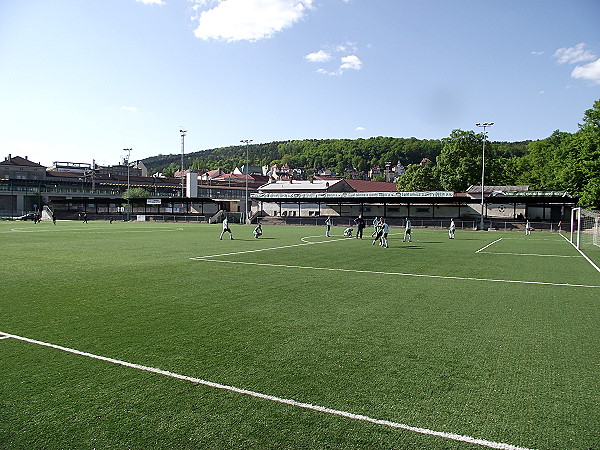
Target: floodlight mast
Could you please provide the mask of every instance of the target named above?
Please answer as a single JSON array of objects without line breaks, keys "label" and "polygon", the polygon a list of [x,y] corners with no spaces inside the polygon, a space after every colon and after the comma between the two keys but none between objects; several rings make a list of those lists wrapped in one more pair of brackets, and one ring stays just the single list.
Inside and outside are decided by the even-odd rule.
[{"label": "floodlight mast", "polygon": [[129,149],[124,149],[122,150],[128,152],[127,161],[126,159],[127,169],[127,201],[128,205],[127,210],[127,221],[131,220],[130,219],[130,195],[131,197],[130,188],[130,154],[132,150],[132,148],[127,148]]},{"label": "floodlight mast", "polygon": [[476,123],[477,127],[483,128],[483,139],[482,162],[482,166],[481,189],[481,216],[480,229],[483,230],[484,228],[484,186],[485,164],[485,150],[487,137],[487,133],[486,128],[494,125],[494,122],[485,122],[481,123]]},{"label": "floodlight mast", "polygon": [[179,131],[181,136],[181,172],[180,170],[181,178],[181,192],[182,202],[183,204],[184,191],[185,187],[184,178],[184,141],[187,131],[187,130],[180,129]]},{"label": "floodlight mast", "polygon": [[249,167],[248,146],[254,140],[250,139],[244,139],[239,141],[246,144],[246,159],[245,194],[245,222],[249,224],[250,217],[248,209],[248,187]]}]

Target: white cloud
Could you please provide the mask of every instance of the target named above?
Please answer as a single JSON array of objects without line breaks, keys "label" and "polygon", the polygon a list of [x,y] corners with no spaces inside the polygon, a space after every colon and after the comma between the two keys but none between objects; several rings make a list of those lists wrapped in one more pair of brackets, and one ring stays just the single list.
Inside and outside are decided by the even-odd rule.
[{"label": "white cloud", "polygon": [[600,84],[600,59],[597,60],[588,64],[581,66],[577,66],[572,70],[571,77],[579,79],[583,79],[591,81],[595,84]]},{"label": "white cloud", "polygon": [[165,5],[166,3],[162,0],[136,0],[137,2],[142,3],[148,5],[152,5],[150,4],[157,5]]},{"label": "white cloud", "polygon": [[530,54],[537,56],[539,56],[543,54],[545,52],[541,51],[531,51]]},{"label": "white cloud", "polygon": [[351,69],[356,70],[360,70],[362,67],[362,61],[355,55],[349,55],[341,58],[340,61],[340,65],[338,69],[334,71],[330,71],[322,68],[317,69],[317,73],[320,73],[328,75],[340,75],[347,70]]},{"label": "white cloud", "polygon": [[341,64],[339,69],[340,73],[346,70],[352,69],[355,70],[360,70],[362,66],[362,61],[355,55],[349,55],[341,58]]},{"label": "white cloud", "polygon": [[122,111],[133,112],[137,112],[138,110],[138,108],[134,106],[123,106],[120,108]]},{"label": "white cloud", "polygon": [[592,52],[584,48],[586,44],[584,43],[580,43],[573,47],[564,47],[559,49],[555,51],[554,56],[558,61],[559,64],[570,63],[568,64],[573,64],[586,61],[590,61],[596,58],[596,55]]},{"label": "white cloud", "polygon": [[319,50],[319,51],[311,53],[305,56],[305,60],[306,59],[311,62],[324,62],[328,61],[332,58],[331,54],[323,50]]},{"label": "white cloud", "polygon": [[313,7],[313,0],[215,0],[211,2],[206,0],[195,0],[194,10],[198,11],[210,3],[216,6],[210,9],[203,10],[197,18],[198,26],[194,32],[197,37],[204,40],[215,39],[230,42],[243,40],[254,41],[269,38],[274,34],[290,27],[295,23],[305,18],[307,11]]},{"label": "white cloud", "polygon": [[355,131],[364,131],[365,129],[365,128],[361,126],[357,126],[355,129]]},{"label": "white cloud", "polygon": [[322,67],[317,69],[317,73],[320,73],[328,75],[340,75],[347,70],[360,70],[362,67],[362,62],[358,56],[352,53],[358,51],[356,44],[352,42],[346,42],[346,43],[334,45],[329,45],[325,46],[325,50],[320,50],[309,54],[305,56],[305,59],[311,62],[315,62],[324,63],[332,60],[335,56],[340,55],[340,65],[335,69],[331,63],[329,68]]}]

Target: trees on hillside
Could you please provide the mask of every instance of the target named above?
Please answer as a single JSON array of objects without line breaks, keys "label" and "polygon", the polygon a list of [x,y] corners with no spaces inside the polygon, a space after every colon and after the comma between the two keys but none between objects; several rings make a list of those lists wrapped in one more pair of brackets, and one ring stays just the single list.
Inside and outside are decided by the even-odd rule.
[{"label": "trees on hillside", "polygon": [[463,192],[471,185],[476,184],[481,180],[482,148],[482,136],[476,134],[472,131],[453,130],[449,138],[443,138],[444,145],[440,154],[436,160],[436,166],[439,182],[444,190],[459,192]]},{"label": "trees on hillside", "polygon": [[579,124],[579,130],[573,134],[556,131],[547,139],[530,143],[527,148],[527,152],[521,159],[521,175],[518,180],[529,185],[531,189],[544,190],[564,190],[580,198],[578,205],[585,208],[600,209],[600,99],[594,103],[593,107],[585,111],[582,124]]},{"label": "trees on hillside", "polygon": [[[376,166],[383,167],[388,163],[401,163],[408,169],[397,185],[399,190],[433,190],[442,189],[460,192],[481,181],[483,135],[470,130],[453,130],[449,137],[439,140],[421,140],[414,138],[375,137],[367,139],[349,139],[297,140],[248,145],[250,165],[287,164],[294,168],[302,168],[309,174],[314,169],[332,169],[339,175],[352,168],[365,172]],[[536,190],[564,190],[580,198],[580,207],[600,209],[600,99],[584,113],[583,121],[575,134],[556,131],[546,139],[523,142],[487,142],[485,156],[485,185],[510,185],[525,184]],[[200,170],[221,169],[228,171],[245,164],[246,146],[240,145],[187,154],[184,166]],[[160,155],[143,161],[151,172],[163,172],[167,177],[179,169],[179,155]],[[418,165],[424,157],[436,163],[429,168]]]}]

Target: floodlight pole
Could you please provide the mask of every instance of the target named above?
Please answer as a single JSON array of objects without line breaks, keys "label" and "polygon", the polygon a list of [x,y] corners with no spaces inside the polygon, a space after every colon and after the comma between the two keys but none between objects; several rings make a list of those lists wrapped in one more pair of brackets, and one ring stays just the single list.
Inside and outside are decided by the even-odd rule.
[{"label": "floodlight pole", "polygon": [[122,150],[128,152],[128,156],[126,161],[127,167],[127,201],[128,205],[127,210],[127,221],[131,220],[130,219],[130,194],[131,196],[130,189],[130,163],[129,165],[130,158],[130,154],[132,150],[132,148],[128,148],[130,149],[124,149]]},{"label": "floodlight pole", "polygon": [[249,166],[249,161],[248,150],[249,144],[254,141],[251,139],[245,139],[240,141],[241,143],[245,143],[246,145],[246,164],[245,197],[245,222],[249,224],[249,219],[248,204],[249,206],[248,199],[248,188]]},{"label": "floodlight pole", "polygon": [[180,129],[179,131],[181,136],[181,189],[182,205],[183,203],[184,191],[185,187],[184,178],[184,141],[187,131],[187,130]]},{"label": "floodlight pole", "polygon": [[482,166],[481,189],[481,218],[480,229],[483,230],[484,228],[484,185],[485,163],[485,150],[487,137],[487,133],[486,128],[491,126],[495,124],[492,122],[484,122],[482,123],[476,123],[477,127],[483,128],[483,139],[482,162]]}]

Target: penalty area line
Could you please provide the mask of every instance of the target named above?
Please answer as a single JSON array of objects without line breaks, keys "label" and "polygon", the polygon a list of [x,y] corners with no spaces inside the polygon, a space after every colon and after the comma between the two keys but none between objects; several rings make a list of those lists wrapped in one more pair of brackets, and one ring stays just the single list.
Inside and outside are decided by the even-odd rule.
[{"label": "penalty area line", "polygon": [[461,280],[491,282],[518,284],[524,284],[571,287],[596,288],[600,288],[598,285],[591,285],[547,282],[535,281],[513,280],[495,279],[468,277],[448,276],[425,274],[419,274],[395,272],[376,271],[352,269],[305,266],[265,263],[261,263],[210,259],[203,257],[194,257],[189,260],[221,263],[234,264],[250,265],[291,269],[318,270],[357,273],[398,276],[413,277],[431,278],[453,280]]},{"label": "penalty area line", "polygon": [[487,245],[480,249],[475,252],[475,253],[479,253],[486,249],[487,248],[498,242],[502,240],[504,238],[500,238],[496,240]]},{"label": "penalty area line", "polygon": [[561,233],[561,237],[564,239],[574,247],[598,272],[600,272],[600,267],[597,266],[592,260],[567,238]]},{"label": "penalty area line", "polygon": [[281,246],[249,250],[219,254],[204,256],[195,257],[191,257],[192,260],[197,260],[207,258],[211,258],[244,254],[256,253],[266,251],[276,250],[289,248],[293,248],[302,246],[322,244],[327,243],[341,241],[349,238],[339,238],[337,239],[332,239],[324,241],[314,242],[310,242],[304,241],[300,244],[293,244]]},{"label": "penalty area line", "polygon": [[213,382],[160,369],[119,360],[45,342],[6,333],[0,332],[0,337],[4,339],[11,338],[20,341],[47,347],[69,353],[144,371],[206,386],[283,404],[295,407],[366,422],[370,423],[404,430],[426,435],[434,436],[450,440],[464,442],[496,449],[517,450],[528,450],[528,448],[476,438],[469,436],[432,430],[391,421],[372,418],[364,415],[334,409],[261,393],[228,385]]},{"label": "penalty area line", "polygon": [[484,252],[479,252],[481,253],[499,255],[525,256],[548,257],[571,258],[581,258],[581,256],[579,255],[565,255],[543,254],[534,254],[528,253],[524,254],[520,253],[502,252],[492,252],[482,251]]}]

